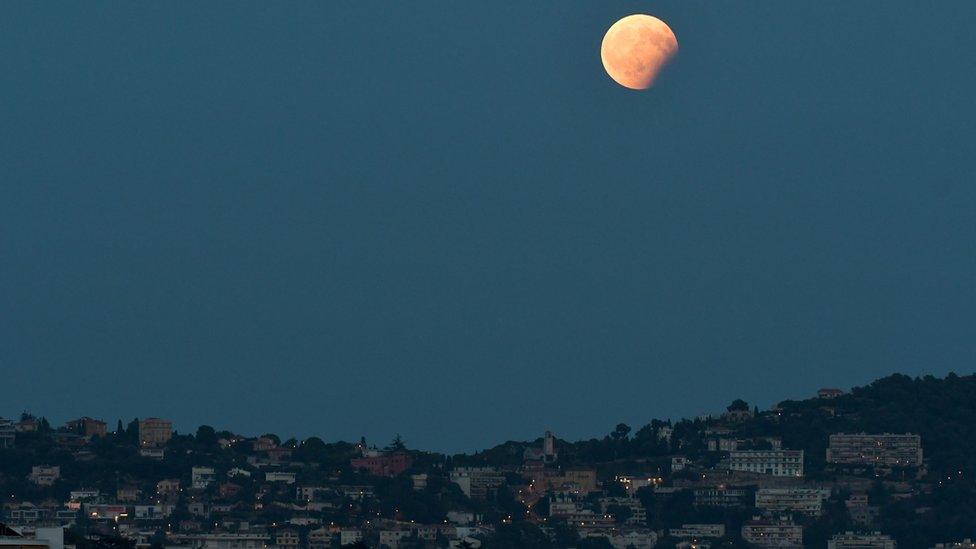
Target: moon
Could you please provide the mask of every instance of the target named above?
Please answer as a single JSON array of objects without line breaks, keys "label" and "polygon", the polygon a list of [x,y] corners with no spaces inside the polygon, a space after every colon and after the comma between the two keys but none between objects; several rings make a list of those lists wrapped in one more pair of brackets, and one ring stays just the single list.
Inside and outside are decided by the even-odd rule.
[{"label": "moon", "polygon": [[668,25],[656,17],[642,14],[634,14],[621,19],[611,26],[604,37],[601,48],[601,58],[605,69],[609,76],[620,85],[633,90],[643,90],[652,86],[658,74],[677,52],[678,44],[675,35]]}]

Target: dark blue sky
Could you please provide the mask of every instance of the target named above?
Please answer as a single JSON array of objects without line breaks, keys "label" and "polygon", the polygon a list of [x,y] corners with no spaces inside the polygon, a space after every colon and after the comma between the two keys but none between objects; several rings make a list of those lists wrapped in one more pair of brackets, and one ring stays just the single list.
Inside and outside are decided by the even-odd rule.
[{"label": "dark blue sky", "polygon": [[[442,450],[469,450],[551,429],[567,439],[603,435],[615,425],[717,410],[738,396],[764,406],[783,398],[807,396],[821,386],[850,387],[890,373],[972,373],[976,346],[976,2],[579,2],[543,2],[73,3],[7,2],[0,5],[0,361],[4,416],[29,409],[58,421],[85,414],[107,419],[168,416],[185,432],[204,422],[253,434],[260,432],[386,441],[399,431],[410,445]],[[603,32],[617,17],[650,12],[672,25],[682,50],[651,91],[637,94],[614,85],[603,72],[598,51]]]}]

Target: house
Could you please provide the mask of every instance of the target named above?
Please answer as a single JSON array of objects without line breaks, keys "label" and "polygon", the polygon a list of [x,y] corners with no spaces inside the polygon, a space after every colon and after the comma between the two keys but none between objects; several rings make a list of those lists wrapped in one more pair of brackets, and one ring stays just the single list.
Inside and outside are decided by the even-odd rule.
[{"label": "house", "polygon": [[20,421],[14,424],[15,432],[21,432],[25,433],[32,432],[37,432],[40,426],[40,422],[33,416],[25,414]]},{"label": "house", "polygon": [[276,471],[265,472],[265,482],[281,482],[287,484],[294,484],[296,480],[296,475],[294,472]]},{"label": "house", "polygon": [[191,480],[192,488],[196,490],[204,490],[211,484],[216,481],[216,473],[213,467],[193,467],[191,470]]},{"label": "house", "polygon": [[243,490],[243,486],[230,482],[223,482],[218,487],[218,494],[220,498],[227,499],[232,499],[238,497]]},{"label": "house", "polygon": [[252,441],[252,452],[266,452],[273,449],[277,447],[277,444],[273,438],[267,437],[260,437]]},{"label": "house", "polygon": [[81,418],[67,422],[65,427],[69,430],[85,437],[105,437],[107,434],[107,427],[105,422],[85,416]]},{"label": "house", "polygon": [[821,388],[817,393],[817,398],[824,399],[831,399],[836,398],[843,395],[844,391],[840,389],[834,388]]},{"label": "house", "polygon": [[51,466],[42,465],[38,466],[33,466],[30,474],[28,478],[31,482],[39,486],[52,486],[60,477],[60,466]]},{"label": "house", "polygon": [[140,492],[139,487],[129,485],[127,486],[121,486],[117,488],[116,495],[116,500],[119,502],[134,502],[139,500]]},{"label": "house", "polygon": [[165,448],[145,447],[139,449],[140,456],[151,459],[158,460],[163,460],[165,456]]},{"label": "house", "polygon": [[297,548],[300,544],[300,536],[297,530],[290,528],[285,528],[277,531],[275,535],[275,542],[278,547],[287,548]]},{"label": "house", "polygon": [[308,532],[307,539],[308,549],[331,549],[332,541],[332,533],[328,528],[322,527]]},{"label": "house", "polygon": [[361,530],[357,528],[342,528],[340,531],[340,546],[352,545],[363,540],[363,534]]},{"label": "house", "polygon": [[139,421],[138,426],[139,438],[141,446],[164,446],[172,437],[172,421],[156,418],[148,418]]},{"label": "house", "polygon": [[181,483],[180,479],[164,479],[157,482],[156,489],[158,495],[167,495],[176,494],[181,491]]},{"label": "house", "polygon": [[411,537],[414,533],[411,529],[393,529],[391,530],[381,530],[379,533],[379,543],[381,547],[386,546],[392,549],[398,549],[401,540]]},{"label": "house", "polygon": [[395,452],[383,453],[376,455],[365,454],[362,457],[351,459],[351,466],[355,469],[364,469],[370,474],[376,476],[383,476],[394,477],[404,472],[412,466],[412,459],[410,455],[405,452],[393,451]]}]

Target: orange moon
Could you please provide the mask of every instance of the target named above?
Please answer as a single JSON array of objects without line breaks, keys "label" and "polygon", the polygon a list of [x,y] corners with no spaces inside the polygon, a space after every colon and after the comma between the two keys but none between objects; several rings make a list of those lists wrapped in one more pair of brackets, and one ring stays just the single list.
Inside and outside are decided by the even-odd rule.
[{"label": "orange moon", "polygon": [[635,14],[620,19],[609,28],[602,42],[601,57],[605,70],[612,79],[624,87],[636,90],[643,90],[652,86],[657,75],[676,53],[679,47],[675,35],[668,25],[656,17],[642,14]]}]

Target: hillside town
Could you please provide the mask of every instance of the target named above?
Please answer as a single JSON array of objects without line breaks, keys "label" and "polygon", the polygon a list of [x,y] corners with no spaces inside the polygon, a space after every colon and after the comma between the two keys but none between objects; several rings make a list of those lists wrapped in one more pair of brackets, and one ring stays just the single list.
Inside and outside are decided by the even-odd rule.
[{"label": "hillside town", "polygon": [[532,442],[511,442],[471,455],[445,455],[412,449],[399,437],[382,446],[368,441],[327,443],[318,438],[284,440],[273,434],[246,436],[202,425],[190,434],[178,433],[169,419],[148,417],[110,426],[103,418],[81,417],[56,426],[30,413],[0,421],[0,487],[3,498],[0,545],[7,548],[114,548],[319,549],[354,546],[399,549],[426,547],[611,547],[617,549],[740,547],[824,547],[831,549],[914,547],[976,549],[971,451],[963,463],[938,425],[918,429],[918,422],[896,429],[902,411],[886,416],[889,403],[908,398],[951,398],[976,386],[975,378],[920,379],[893,376],[850,392],[827,388],[805,401],[787,401],[763,411],[737,399],[722,413],[678,421],[654,420],[635,432],[624,423],[602,438],[571,443],[548,431]]}]

